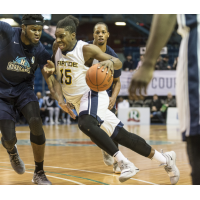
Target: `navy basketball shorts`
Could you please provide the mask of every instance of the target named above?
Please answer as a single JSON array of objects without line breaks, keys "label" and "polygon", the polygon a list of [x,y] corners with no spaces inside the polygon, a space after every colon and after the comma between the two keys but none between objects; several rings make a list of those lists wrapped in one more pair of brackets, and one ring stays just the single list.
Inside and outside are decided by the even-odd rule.
[{"label": "navy basketball shorts", "polygon": [[16,110],[18,110],[20,112],[24,106],[25,106],[30,102],[34,101],[38,102],[38,101],[34,92],[32,88],[28,87],[24,88],[19,92],[19,96],[17,96],[13,98],[0,98],[0,120],[11,120],[15,122],[16,122]]}]

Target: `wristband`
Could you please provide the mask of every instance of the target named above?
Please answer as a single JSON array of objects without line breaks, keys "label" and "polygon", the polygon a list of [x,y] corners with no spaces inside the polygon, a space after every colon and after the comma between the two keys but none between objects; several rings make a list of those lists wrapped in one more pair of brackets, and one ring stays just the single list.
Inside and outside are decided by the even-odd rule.
[{"label": "wristband", "polygon": [[113,62],[114,65],[114,61],[111,59],[113,58],[109,59],[109,60]]}]

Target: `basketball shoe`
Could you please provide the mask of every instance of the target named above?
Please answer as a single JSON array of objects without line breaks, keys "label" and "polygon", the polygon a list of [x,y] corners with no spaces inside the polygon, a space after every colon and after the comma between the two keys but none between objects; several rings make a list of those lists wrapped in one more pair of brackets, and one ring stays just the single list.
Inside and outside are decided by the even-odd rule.
[{"label": "basketball shoe", "polygon": [[105,152],[106,151],[100,150],[102,151],[104,164],[107,166],[109,166],[113,165],[114,161],[114,158]]},{"label": "basketball shoe", "polygon": [[25,171],[25,167],[24,163],[21,158],[20,158],[17,150],[17,146],[15,144],[14,149],[15,147],[14,152],[15,152],[17,153],[12,153],[8,152],[10,160],[11,165],[15,172],[19,174],[23,174]]},{"label": "basketball shoe", "polygon": [[177,183],[178,182],[180,177],[180,173],[176,165],[176,153],[173,151],[168,152],[164,153],[163,153],[162,149],[161,151],[162,155],[166,158],[167,161],[166,164],[162,164],[159,166],[164,166],[164,168],[170,178],[171,185],[172,183],[173,185]]},{"label": "basketball shoe", "polygon": [[33,177],[32,182],[39,185],[52,185],[52,184],[47,178],[44,171],[42,170],[41,170],[36,173],[35,171]]},{"label": "basketball shoe", "polygon": [[128,160],[127,161],[121,160],[122,161],[118,162],[119,167],[121,171],[121,175],[119,176],[119,180],[120,182],[124,182],[131,178],[132,177],[138,172],[139,172],[135,166],[135,165]]},{"label": "basketball shoe", "polygon": [[113,169],[114,173],[119,174],[121,173],[121,171],[119,167],[117,162],[115,161],[113,164]]}]

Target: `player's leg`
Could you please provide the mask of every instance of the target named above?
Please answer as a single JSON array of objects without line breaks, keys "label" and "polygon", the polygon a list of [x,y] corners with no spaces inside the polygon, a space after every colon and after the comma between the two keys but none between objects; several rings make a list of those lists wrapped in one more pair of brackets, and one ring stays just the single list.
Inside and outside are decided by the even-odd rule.
[{"label": "player's leg", "polygon": [[195,136],[187,137],[186,142],[187,140],[187,151],[189,159],[190,164],[192,168],[192,172],[191,174],[192,180],[192,184],[195,185],[200,185],[200,158],[199,154],[200,150],[200,135]]},{"label": "player's leg", "polygon": [[25,167],[23,162],[19,156],[16,145],[17,141],[15,130],[15,117],[16,117],[13,105],[11,105],[11,103],[4,99],[5,100],[0,99],[0,125],[1,135],[2,133],[1,141],[3,146],[7,151],[8,152],[11,164],[11,165],[15,171],[19,174],[23,174],[25,171]]},{"label": "player's leg", "polygon": [[42,121],[40,117],[39,106],[38,102],[32,101],[25,105],[21,110],[22,113],[26,119],[29,125],[30,129],[30,138],[31,144],[33,151],[34,158],[35,162],[35,168],[34,175],[33,179],[34,183],[45,185],[48,185],[52,183],[46,178],[43,168],[44,157],[45,147],[45,135],[42,126]]},{"label": "player's leg", "polygon": [[89,92],[84,94],[81,100],[80,104],[79,119],[78,123],[80,130],[81,130],[89,137],[90,137],[93,142],[102,149],[112,156],[116,157],[115,158],[118,162],[120,161],[124,162],[125,166],[124,170],[119,178],[120,181],[123,182],[127,180],[136,174],[136,172],[134,164],[128,161],[119,150],[113,141],[104,130],[101,129],[100,126],[103,122],[109,102],[109,98],[106,92],[100,92],[98,93],[93,91],[89,91]]},{"label": "player's leg", "polygon": [[45,135],[42,126],[42,121],[40,116],[40,112],[38,100],[37,99],[32,88],[27,88],[22,89],[23,90],[17,99],[15,103],[16,106],[19,111],[23,114],[27,121],[29,125],[30,129],[30,139],[34,157],[35,163],[35,170],[33,178],[34,183],[48,185],[52,183],[46,178],[43,168],[44,157],[45,147]]},{"label": "player's leg", "polygon": [[165,166],[165,169],[170,177],[170,180],[172,184],[176,184],[178,182],[179,178],[179,171],[176,166],[175,164],[176,156],[175,152],[171,152],[161,153],[152,148],[149,144],[147,144],[145,140],[139,136],[133,133],[128,132],[128,131],[123,128],[123,124],[120,121],[113,113],[108,110],[107,111],[105,120],[101,127],[104,131],[110,135],[111,135],[112,140],[113,139],[121,145],[122,145],[130,149],[143,156],[151,159],[160,163],[161,166]]},{"label": "player's leg", "polygon": [[[103,161],[106,166],[109,166],[113,165],[113,169],[115,173],[121,173],[121,172],[117,164],[117,162],[113,159],[114,158],[105,152],[106,151],[101,150],[102,152],[103,157]],[[119,149],[119,147],[118,143],[113,140],[113,141],[118,149]],[[111,111],[111,112],[115,114],[116,110],[114,107]]]}]

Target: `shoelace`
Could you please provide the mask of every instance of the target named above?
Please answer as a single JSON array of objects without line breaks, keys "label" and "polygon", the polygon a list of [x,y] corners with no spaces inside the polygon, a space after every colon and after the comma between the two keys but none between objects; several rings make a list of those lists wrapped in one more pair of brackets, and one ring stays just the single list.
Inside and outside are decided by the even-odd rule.
[{"label": "shoelace", "polygon": [[45,180],[46,182],[47,179],[44,173],[44,171],[40,170],[42,171],[40,171],[35,174],[39,175],[35,177],[37,178],[35,179],[40,180]]},{"label": "shoelace", "polygon": [[14,161],[16,165],[20,165],[20,160],[19,162],[18,154],[16,153],[14,154],[10,154],[11,158],[11,160],[13,160]]}]

